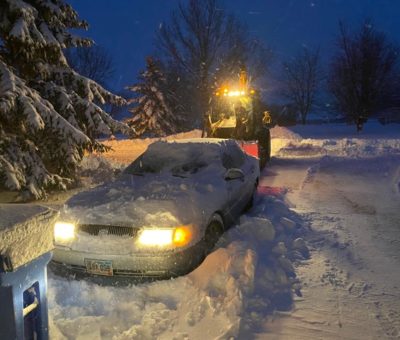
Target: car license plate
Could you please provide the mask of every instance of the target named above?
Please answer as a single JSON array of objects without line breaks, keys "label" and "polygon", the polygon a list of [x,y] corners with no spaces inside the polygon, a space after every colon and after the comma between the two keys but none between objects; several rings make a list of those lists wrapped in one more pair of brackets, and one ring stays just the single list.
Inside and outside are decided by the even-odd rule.
[{"label": "car license plate", "polygon": [[85,259],[84,260],[86,266],[87,272],[93,274],[109,276],[113,276],[113,274],[112,261],[109,260]]}]

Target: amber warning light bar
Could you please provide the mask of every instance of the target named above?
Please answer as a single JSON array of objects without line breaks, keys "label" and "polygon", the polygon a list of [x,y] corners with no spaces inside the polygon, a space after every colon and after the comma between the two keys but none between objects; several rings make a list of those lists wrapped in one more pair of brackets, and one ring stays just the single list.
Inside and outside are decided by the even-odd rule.
[{"label": "amber warning light bar", "polygon": [[236,97],[248,95],[248,94],[253,95],[255,92],[255,90],[251,89],[250,91],[238,90],[230,90],[227,88],[223,88],[225,89],[215,92],[216,97],[217,96],[232,97]]}]

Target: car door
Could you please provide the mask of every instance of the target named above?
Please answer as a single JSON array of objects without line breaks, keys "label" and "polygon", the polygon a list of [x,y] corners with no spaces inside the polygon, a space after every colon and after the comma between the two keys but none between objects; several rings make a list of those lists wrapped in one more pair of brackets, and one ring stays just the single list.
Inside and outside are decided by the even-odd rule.
[{"label": "car door", "polygon": [[222,163],[227,172],[230,169],[240,169],[244,174],[244,178],[229,179],[225,179],[228,195],[227,213],[232,220],[237,219],[240,215],[250,198],[249,193],[249,184],[246,175],[250,169],[245,168],[249,166],[244,154],[238,145],[234,144],[229,144],[229,147],[224,148],[222,155]]}]

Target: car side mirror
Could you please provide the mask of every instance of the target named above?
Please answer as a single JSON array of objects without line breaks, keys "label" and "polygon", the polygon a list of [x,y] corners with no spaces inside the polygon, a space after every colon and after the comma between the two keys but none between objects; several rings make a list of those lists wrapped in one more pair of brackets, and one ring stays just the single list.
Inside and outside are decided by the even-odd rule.
[{"label": "car side mirror", "polygon": [[232,169],[228,169],[225,175],[225,179],[226,181],[240,179],[240,180],[244,180],[244,174],[242,170],[237,168],[230,168]]}]

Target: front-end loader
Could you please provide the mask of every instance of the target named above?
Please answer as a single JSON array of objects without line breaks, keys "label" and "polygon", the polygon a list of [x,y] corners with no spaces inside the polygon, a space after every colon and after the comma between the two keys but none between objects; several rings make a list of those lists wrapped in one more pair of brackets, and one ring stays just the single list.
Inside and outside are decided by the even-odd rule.
[{"label": "front-end loader", "polygon": [[241,71],[238,84],[231,84],[222,86],[216,90],[210,102],[209,109],[205,115],[202,136],[213,138],[232,138],[237,140],[246,152],[260,159],[260,168],[264,168],[266,164],[270,159],[271,153],[271,142],[270,129],[272,126],[272,120],[269,111],[266,110],[261,100],[257,90],[249,86],[246,73],[245,71]]}]

